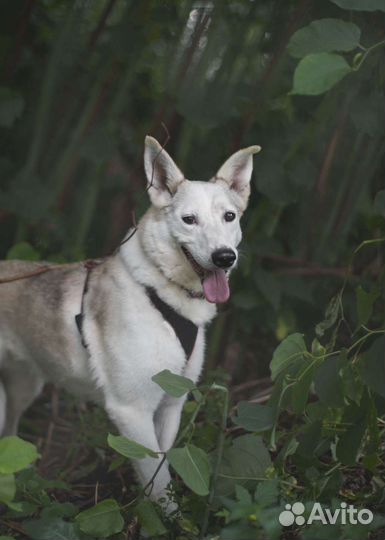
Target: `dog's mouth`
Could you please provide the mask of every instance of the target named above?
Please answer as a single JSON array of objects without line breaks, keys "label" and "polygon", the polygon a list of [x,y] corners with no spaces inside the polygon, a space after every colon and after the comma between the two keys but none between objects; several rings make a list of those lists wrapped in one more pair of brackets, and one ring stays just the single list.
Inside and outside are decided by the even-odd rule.
[{"label": "dog's mouth", "polygon": [[207,301],[211,303],[224,303],[230,298],[230,292],[227,275],[226,271],[222,269],[208,270],[204,268],[198,263],[187,249],[183,246],[181,246],[183,252],[193,269],[200,279],[202,284],[204,294]]}]

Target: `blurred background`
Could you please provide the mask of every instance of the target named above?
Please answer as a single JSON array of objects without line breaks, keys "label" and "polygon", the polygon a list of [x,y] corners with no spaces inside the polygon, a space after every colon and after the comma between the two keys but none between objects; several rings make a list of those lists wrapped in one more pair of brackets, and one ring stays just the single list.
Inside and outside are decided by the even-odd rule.
[{"label": "blurred background", "polygon": [[[208,179],[231,153],[244,146],[259,144],[264,150],[256,157],[250,206],[243,220],[244,234],[241,265],[233,277],[232,298],[210,329],[207,371],[224,370],[230,384],[252,383],[267,376],[271,354],[279,341],[292,331],[308,333],[323,317],[326,305],[342,284],[354,250],[364,240],[380,235],[384,203],[384,75],[383,48],[374,49],[357,72],[353,72],[328,91],[315,96],[290,95],[297,58],[289,53],[288,44],[295,31],[316,19],[335,18],[356,23],[361,29],[361,43],[368,47],[384,39],[384,11],[346,11],[337,6],[344,1],[308,0],[236,0],[207,2],[186,0],[15,0],[1,3],[0,32],[1,81],[0,86],[0,257],[71,261],[110,254],[132,224],[134,208],[138,220],[148,204],[144,191],[143,144],[146,133],[164,142],[169,134],[167,150],[190,179]],[[346,302],[353,297],[356,275],[367,281],[377,273],[384,255],[378,248],[360,252],[348,280]]]}]

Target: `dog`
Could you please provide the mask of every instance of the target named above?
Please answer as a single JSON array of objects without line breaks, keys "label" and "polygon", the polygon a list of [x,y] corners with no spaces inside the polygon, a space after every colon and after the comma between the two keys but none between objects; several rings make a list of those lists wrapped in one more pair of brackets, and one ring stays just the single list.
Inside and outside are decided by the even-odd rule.
[{"label": "dog", "polygon": [[[38,395],[46,382],[51,382],[86,400],[102,405],[121,434],[157,452],[165,452],[172,447],[178,431],[184,398],[171,398],[151,378],[165,368],[197,382],[204,361],[205,329],[216,313],[216,304],[226,302],[230,294],[228,278],[238,261],[237,247],[241,240],[240,219],[248,203],[254,154],[260,151],[260,146],[251,146],[234,153],[210,181],[188,181],[167,152],[153,137],[145,138],[144,166],[148,184],[147,189],[151,204],[134,231],[130,232],[115,254],[92,265],[81,263],[58,265],[37,262],[5,261],[0,263],[0,435],[16,435],[21,415]],[[147,457],[133,463],[141,483],[144,487],[150,482],[160,462],[160,458]],[[166,461],[154,478],[151,496],[154,500],[166,499],[170,475]]]}]

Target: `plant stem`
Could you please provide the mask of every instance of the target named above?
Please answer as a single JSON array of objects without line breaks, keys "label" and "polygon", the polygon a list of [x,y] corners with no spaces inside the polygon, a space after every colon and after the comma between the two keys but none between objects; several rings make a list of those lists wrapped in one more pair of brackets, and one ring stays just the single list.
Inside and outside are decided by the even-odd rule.
[{"label": "plant stem", "polygon": [[379,42],[366,49],[357,65],[352,68],[354,71],[358,71],[366,59],[369,54],[374,50],[380,47],[385,45],[385,40],[383,40]]},{"label": "plant stem", "polygon": [[173,447],[177,447],[178,445],[184,438],[188,432],[190,428],[194,423],[197,416],[206,400],[206,398],[210,390],[210,389],[205,393],[207,394],[203,395],[188,423],[178,437],[175,442],[173,446]]},{"label": "plant stem", "polygon": [[220,391],[224,393],[224,397],[222,413],[221,431],[218,440],[218,448],[216,461],[207,503],[202,523],[202,526],[199,539],[202,540],[206,534],[208,525],[211,506],[215,495],[216,485],[222,460],[225,438],[229,405],[229,398],[228,389],[225,387],[214,383],[211,388],[211,389]]}]

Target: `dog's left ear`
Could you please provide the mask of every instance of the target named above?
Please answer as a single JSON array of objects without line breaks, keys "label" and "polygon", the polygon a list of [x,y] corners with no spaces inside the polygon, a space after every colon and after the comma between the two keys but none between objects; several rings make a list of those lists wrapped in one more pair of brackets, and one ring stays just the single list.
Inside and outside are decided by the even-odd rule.
[{"label": "dog's left ear", "polygon": [[148,192],[153,205],[160,208],[169,204],[179,185],[185,179],[183,174],[169,155],[162,147],[157,140],[150,136],[146,136],[145,141],[144,164],[147,180]]},{"label": "dog's left ear", "polygon": [[250,193],[250,183],[253,167],[253,155],[261,151],[261,146],[254,145],[240,150],[233,154],[221,167],[211,182],[224,181],[230,189],[234,191],[234,195],[236,195],[236,202],[242,212],[245,210]]}]

